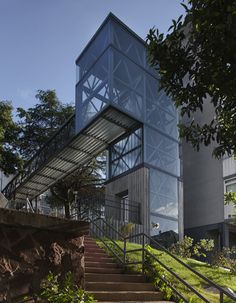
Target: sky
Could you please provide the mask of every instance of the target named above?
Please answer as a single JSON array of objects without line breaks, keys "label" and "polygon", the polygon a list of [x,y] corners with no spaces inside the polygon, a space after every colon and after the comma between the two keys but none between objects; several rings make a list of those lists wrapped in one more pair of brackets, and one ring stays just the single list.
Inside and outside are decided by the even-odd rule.
[{"label": "sky", "polygon": [[64,103],[75,103],[75,60],[106,17],[109,12],[113,13],[144,40],[149,30],[154,26],[162,32],[166,33],[171,24],[171,20],[179,17],[185,11],[180,4],[182,0],[0,0],[0,100],[6,100],[11,101],[14,108],[21,107],[28,108],[34,105],[36,101],[34,97],[38,89],[55,89],[60,100]]}]

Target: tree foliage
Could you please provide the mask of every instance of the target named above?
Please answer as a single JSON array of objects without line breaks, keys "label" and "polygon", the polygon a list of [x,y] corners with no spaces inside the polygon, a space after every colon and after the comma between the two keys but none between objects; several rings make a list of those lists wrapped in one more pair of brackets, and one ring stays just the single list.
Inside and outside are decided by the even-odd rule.
[{"label": "tree foliage", "polygon": [[14,174],[17,168],[21,168],[22,164],[21,158],[20,158],[17,146],[17,139],[19,132],[19,128],[17,124],[13,121],[12,112],[13,109],[11,103],[6,101],[0,101],[0,170],[4,172],[7,175]]},{"label": "tree foliage", "polygon": [[[33,107],[26,110],[22,108],[17,109],[19,120],[20,133],[19,136],[19,148],[21,155],[24,160],[30,159],[47,141],[67,120],[74,112],[74,107],[69,104],[62,104],[58,98],[55,91],[51,90],[44,91],[42,90],[38,90],[36,96],[38,103]],[[52,207],[63,206],[65,210],[65,214],[68,219],[70,216],[70,206],[75,198],[74,191],[78,191],[78,194],[81,195],[86,192],[92,192],[97,190],[97,184],[101,176],[100,174],[103,167],[102,163],[95,159],[86,165],[81,166],[69,175],[58,181],[50,187],[50,194],[48,197],[48,202]]]},{"label": "tree foliage", "polygon": [[38,102],[35,106],[26,110],[22,108],[17,108],[16,114],[17,112],[18,121],[14,121],[12,116],[13,108],[10,102],[6,101],[0,101],[0,169],[7,175],[16,173],[16,172],[21,170],[24,162],[32,157],[54,133],[74,112],[74,107],[69,104],[62,104],[57,97],[55,91],[51,90],[44,91],[39,89],[35,97]]},{"label": "tree foliage", "polygon": [[[17,170],[24,169],[23,164],[27,166],[27,162],[49,139],[67,120],[74,112],[74,106],[67,104],[63,104],[58,98],[55,91],[51,90],[38,90],[36,96],[37,103],[28,109],[17,108],[18,121],[14,122],[12,118],[12,112],[13,108],[9,102],[0,102],[0,169],[9,174],[14,174]],[[70,175],[57,182],[51,187],[49,201],[52,206],[64,206],[67,218],[70,216],[70,206],[74,199],[74,191],[77,191],[80,196],[86,193],[91,193],[101,189],[97,186],[104,171],[104,156],[99,159],[94,159],[87,165],[81,166]]]},{"label": "tree foliage", "polygon": [[[217,144],[213,152],[216,157],[220,157],[226,154],[236,153],[236,0],[188,0],[187,4],[182,3],[186,13],[185,19],[181,16],[173,22],[166,37],[155,28],[151,29],[147,37],[148,52],[150,64],[156,68],[160,76],[160,84],[167,94],[172,97],[176,106],[183,117],[189,117],[189,124],[180,123],[180,135],[188,141],[198,150],[201,144],[209,145],[214,140]],[[213,105],[214,113],[210,121],[202,123],[193,118],[196,112],[204,111],[204,102],[209,102]]]},{"label": "tree foliage", "polygon": [[[49,204],[53,207],[64,206],[65,214],[66,218],[70,218],[71,214],[70,207],[74,202],[75,198],[75,191],[80,198],[93,195],[103,190],[101,186],[102,174],[101,176],[104,166],[102,161],[101,163],[98,159],[94,159],[86,165],[81,166],[72,173],[64,178],[56,182],[50,189],[51,194],[48,196],[48,200]],[[76,207],[78,206],[74,205]]]},{"label": "tree foliage", "polygon": [[17,108],[17,112],[19,120],[19,126],[21,130],[19,138],[19,147],[22,158],[26,160],[30,159],[44,144],[66,121],[74,112],[74,107],[69,104],[64,104],[60,102],[54,90],[38,90],[35,97],[38,102],[35,106],[30,108],[26,110],[22,108]]}]

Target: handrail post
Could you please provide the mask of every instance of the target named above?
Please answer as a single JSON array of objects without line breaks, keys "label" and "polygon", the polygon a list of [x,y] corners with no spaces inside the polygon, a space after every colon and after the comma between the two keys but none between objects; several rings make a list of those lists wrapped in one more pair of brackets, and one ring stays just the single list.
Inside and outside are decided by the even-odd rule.
[{"label": "handrail post", "polygon": [[142,272],[144,275],[144,232],[142,235]]},{"label": "handrail post", "polygon": [[124,239],[124,265],[126,265],[126,236]]},{"label": "handrail post", "polygon": [[221,290],[220,292],[220,303],[221,303],[225,302],[223,301],[224,299],[224,294]]}]

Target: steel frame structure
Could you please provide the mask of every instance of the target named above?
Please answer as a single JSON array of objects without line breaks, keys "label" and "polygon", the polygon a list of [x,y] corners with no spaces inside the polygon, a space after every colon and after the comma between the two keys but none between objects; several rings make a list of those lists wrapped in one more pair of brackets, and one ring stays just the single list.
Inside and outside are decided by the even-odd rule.
[{"label": "steel frame structure", "polygon": [[113,140],[121,136],[127,132],[130,132],[140,126],[140,122],[130,117],[124,113],[110,105],[108,105],[87,125],[77,134],[75,132],[75,114],[70,118],[57,132],[35,155],[25,166],[24,171],[17,174],[7,186],[2,191],[5,196],[8,200],[24,201],[28,198],[30,201],[45,191],[59,179],[64,177],[76,169],[78,166],[90,161],[109,146]]}]

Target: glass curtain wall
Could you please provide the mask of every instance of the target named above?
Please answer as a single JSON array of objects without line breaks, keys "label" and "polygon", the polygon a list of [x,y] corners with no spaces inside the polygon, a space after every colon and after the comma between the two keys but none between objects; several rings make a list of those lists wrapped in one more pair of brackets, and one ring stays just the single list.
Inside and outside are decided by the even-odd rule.
[{"label": "glass curtain wall", "polygon": [[108,178],[112,178],[121,174],[143,163],[143,154],[142,150],[143,150],[142,128],[140,128],[128,135],[123,138],[116,143],[113,144],[109,149],[109,173]]},{"label": "glass curtain wall", "polygon": [[[171,230],[178,232],[178,178],[180,173],[179,148],[177,125],[177,112],[172,102],[163,91],[159,91],[157,73],[148,65],[145,44],[140,38],[111,14],[105,21],[77,61],[77,74],[76,97],[77,122],[76,126],[78,131],[82,128],[110,103],[143,123],[143,128],[115,143],[110,149],[109,171],[112,178],[142,163],[149,168],[150,176],[149,192],[150,206],[150,234],[152,235]],[[152,229],[152,222],[161,224],[159,230]]]}]

